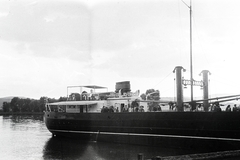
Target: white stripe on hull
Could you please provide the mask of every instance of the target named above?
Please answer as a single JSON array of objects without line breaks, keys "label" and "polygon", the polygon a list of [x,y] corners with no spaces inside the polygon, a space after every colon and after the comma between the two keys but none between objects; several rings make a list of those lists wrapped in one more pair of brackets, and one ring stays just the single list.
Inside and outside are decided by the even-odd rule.
[{"label": "white stripe on hull", "polygon": [[240,139],[226,138],[209,137],[190,136],[173,135],[169,135],[153,134],[147,134],[131,133],[124,133],[108,132],[102,132],[98,131],[100,132],[86,131],[78,131],[62,130],[55,130],[49,129],[49,131],[54,132],[72,133],[76,133],[91,134],[96,134],[100,135],[98,134],[113,135],[117,135],[134,136],[143,136],[154,137],[158,137],[175,138],[179,138],[196,139],[200,139],[211,140],[215,140],[232,141],[240,141]]}]

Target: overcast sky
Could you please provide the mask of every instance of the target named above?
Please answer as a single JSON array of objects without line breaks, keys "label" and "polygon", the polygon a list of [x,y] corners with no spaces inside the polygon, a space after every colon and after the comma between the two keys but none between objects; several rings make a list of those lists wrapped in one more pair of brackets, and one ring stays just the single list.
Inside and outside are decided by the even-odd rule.
[{"label": "overcast sky", "polygon": [[[172,71],[177,66],[182,66],[187,70],[183,75],[185,79],[190,79],[189,14],[189,8],[180,0],[132,0],[127,1],[119,0],[94,0],[11,0],[1,0],[0,7],[0,97],[13,96],[36,98],[43,96],[54,98],[67,95],[67,86],[76,85],[88,85],[93,84],[108,87],[108,91],[114,91],[116,82],[123,81],[130,81],[132,92],[140,89],[141,93],[151,88],[160,90],[161,96],[174,96],[175,89],[174,80],[175,75]],[[240,86],[239,82],[240,76],[240,43],[240,0],[192,0],[193,18],[193,76],[195,80],[201,80],[200,72],[207,69],[211,72],[210,81],[210,94],[240,94]],[[194,96],[202,96],[202,90],[198,87],[194,87]],[[190,96],[190,87],[183,92],[185,96]],[[185,4],[189,5],[189,0],[185,0]]]}]

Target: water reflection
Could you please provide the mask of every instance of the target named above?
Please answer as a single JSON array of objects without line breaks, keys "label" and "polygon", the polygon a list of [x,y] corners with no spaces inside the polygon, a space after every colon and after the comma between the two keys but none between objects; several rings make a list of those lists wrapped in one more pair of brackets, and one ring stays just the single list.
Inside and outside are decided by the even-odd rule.
[{"label": "water reflection", "polygon": [[3,116],[3,126],[12,128],[10,129],[12,130],[17,131],[21,130],[22,131],[26,130],[25,131],[29,130],[33,131],[42,130],[45,126],[43,122],[43,116],[41,115],[10,115],[8,116]]},{"label": "water reflection", "polygon": [[43,122],[43,115],[4,115],[2,116],[5,121],[8,120],[9,120],[14,123],[27,123],[31,122],[31,123],[35,121],[38,123],[39,121]]},{"label": "water reflection", "polygon": [[78,141],[71,139],[62,138],[54,137],[55,138],[50,138],[46,143],[43,149],[43,158],[46,159],[79,159],[85,150],[87,145],[87,143],[82,143]]},{"label": "water reflection", "polygon": [[192,153],[193,151],[186,150],[182,149],[170,148],[162,148],[156,147],[142,146],[122,144],[109,143],[97,142],[89,142],[73,139],[61,137],[55,137],[49,139],[44,147],[43,152],[43,159],[68,159],[91,160],[110,160],[115,159],[113,160],[132,159],[137,159],[138,153],[143,153],[146,158],[150,158],[157,155],[162,156],[179,155],[183,154]]}]

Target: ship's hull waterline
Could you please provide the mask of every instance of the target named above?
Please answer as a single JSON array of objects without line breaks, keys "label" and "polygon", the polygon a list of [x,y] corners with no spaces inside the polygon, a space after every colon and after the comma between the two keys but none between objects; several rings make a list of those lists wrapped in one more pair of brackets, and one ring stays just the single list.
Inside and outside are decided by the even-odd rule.
[{"label": "ship's hull waterline", "polygon": [[226,147],[228,145],[235,148],[238,148],[240,141],[240,112],[147,112],[139,113],[135,112],[119,113],[69,113],[45,112],[45,122],[48,129],[53,135],[57,135],[72,137],[77,137],[85,140],[102,141],[106,141],[118,143],[124,143],[145,145],[158,146],[180,146],[184,143],[188,147],[199,147],[206,144],[215,146],[215,143],[219,148],[219,144]]}]

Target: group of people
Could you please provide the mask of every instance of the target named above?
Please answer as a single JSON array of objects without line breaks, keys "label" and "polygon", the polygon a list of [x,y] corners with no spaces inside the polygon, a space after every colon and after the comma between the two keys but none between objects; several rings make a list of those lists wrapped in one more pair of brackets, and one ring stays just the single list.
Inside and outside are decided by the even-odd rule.
[{"label": "group of people", "polygon": [[128,107],[130,106],[125,105],[122,110],[122,112],[144,112],[144,107],[142,106]]},{"label": "group of people", "polygon": [[[203,104],[191,103],[184,103],[184,111],[189,111],[193,112],[204,111],[204,107]],[[215,102],[217,103],[210,104],[208,111],[217,112],[221,112],[222,110],[220,106],[219,102]],[[177,111],[177,104],[175,103],[169,103],[169,110]],[[230,104],[228,108],[227,106],[229,112],[229,109],[231,112]],[[227,109],[226,110],[227,112]],[[240,109],[239,110],[240,112]]]},{"label": "group of people", "polygon": [[126,105],[121,109],[123,110],[119,111],[119,108],[118,107],[114,108],[113,106],[108,107],[104,106],[103,107],[101,110],[101,113],[107,113],[116,112],[144,112],[144,107],[142,106],[137,107],[139,106],[136,107],[130,107],[127,105]]},{"label": "group of people", "polygon": [[[115,107],[111,106],[109,107],[103,106],[103,108],[101,110],[102,113],[120,112],[145,112],[144,107],[145,106],[133,106],[135,107],[128,105],[124,105],[120,110],[119,107]],[[209,111],[216,112],[222,112],[222,108],[221,108],[219,103],[218,102],[210,105],[209,110]],[[226,108],[225,111],[228,112],[240,112],[240,104],[238,107],[235,103],[233,107],[232,108],[229,104]],[[162,110],[160,105],[152,107],[152,110],[148,110],[151,112],[161,112]],[[168,106],[170,110],[175,110],[177,107],[176,103]],[[204,107],[201,105],[199,105],[196,107],[196,111],[201,111],[199,110],[203,111],[203,109],[198,109]],[[195,110],[189,110],[191,111],[195,111]],[[184,107],[186,107],[185,105]]]},{"label": "group of people", "polygon": [[[140,105],[142,106],[135,106],[133,107],[129,105],[123,105],[125,106],[121,108],[121,110],[118,109],[120,108],[111,106],[109,107],[103,106],[101,110],[101,113],[105,113],[118,112],[145,112],[144,107],[145,106]],[[162,110],[161,106],[159,105],[152,107],[152,109],[149,109],[149,106],[148,108],[148,112],[161,112]]]},{"label": "group of people", "polygon": [[161,112],[162,110],[161,106],[159,105],[155,106],[154,106],[152,111],[155,112]]},{"label": "group of people", "polygon": [[119,112],[117,107],[116,111],[113,106],[107,107],[103,106],[102,110],[101,108],[101,113],[108,113],[115,112]]},{"label": "group of people", "polygon": [[231,112],[231,111],[235,112],[239,112],[240,110],[240,106],[237,107],[237,105],[235,103],[233,107],[232,110],[230,105],[229,104],[226,108],[226,112]]},{"label": "group of people", "polygon": [[[223,110],[220,106],[219,102],[215,102],[217,103],[210,104],[209,109],[209,111],[216,112],[222,112]],[[235,112],[236,112],[240,111],[240,106],[236,107],[238,106],[235,104],[234,105],[231,109],[231,107],[232,106],[228,105],[225,110],[227,112],[232,112],[230,111]],[[202,107],[203,107],[202,104],[201,105],[200,103],[197,108],[199,108],[199,106]]]},{"label": "group of people", "polygon": [[[224,110],[227,112],[240,112],[240,106],[237,106],[237,104],[233,104],[235,105],[231,108],[231,105],[227,105],[226,109]],[[215,103],[217,104],[213,104],[211,107],[211,111],[217,112],[221,112],[222,110],[219,104],[220,103]]]}]

